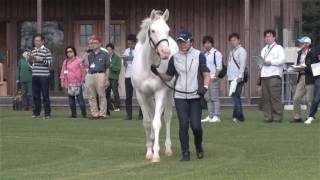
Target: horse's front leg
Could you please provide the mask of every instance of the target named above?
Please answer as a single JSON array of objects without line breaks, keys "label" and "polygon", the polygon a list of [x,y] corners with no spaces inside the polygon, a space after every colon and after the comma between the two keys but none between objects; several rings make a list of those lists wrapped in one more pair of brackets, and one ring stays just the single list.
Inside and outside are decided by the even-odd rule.
[{"label": "horse's front leg", "polygon": [[153,103],[144,96],[137,91],[136,92],[137,99],[142,111],[143,115],[143,125],[145,130],[146,140],[146,149],[147,147],[146,158],[148,160],[152,160],[153,154],[152,148],[153,142],[153,135],[152,126],[152,122],[151,122],[154,115],[154,107]]},{"label": "horse's front leg", "polygon": [[160,151],[159,142],[159,135],[161,127],[161,116],[163,112],[164,108],[165,93],[161,91],[155,94],[155,115],[153,121],[154,137],[154,142],[153,149],[154,153],[153,155],[152,162],[160,162],[159,149]]}]

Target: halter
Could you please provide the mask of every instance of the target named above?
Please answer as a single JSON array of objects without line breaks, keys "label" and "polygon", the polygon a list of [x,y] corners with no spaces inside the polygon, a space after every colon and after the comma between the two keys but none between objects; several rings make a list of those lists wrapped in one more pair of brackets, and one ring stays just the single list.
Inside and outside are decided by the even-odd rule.
[{"label": "halter", "polygon": [[160,54],[158,50],[158,45],[159,47],[160,43],[164,42],[164,41],[168,43],[168,47],[169,46],[169,42],[168,39],[164,39],[166,38],[159,40],[156,44],[151,37],[151,31],[149,28],[148,33],[149,39],[149,43],[151,48],[155,49],[156,53],[159,57],[160,59],[160,63],[157,65],[155,66],[159,67],[161,63],[161,59]]}]

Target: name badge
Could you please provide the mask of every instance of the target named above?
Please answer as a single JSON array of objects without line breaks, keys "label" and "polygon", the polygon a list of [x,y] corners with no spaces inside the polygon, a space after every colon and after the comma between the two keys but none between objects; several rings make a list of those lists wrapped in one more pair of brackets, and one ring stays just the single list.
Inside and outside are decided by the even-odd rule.
[{"label": "name badge", "polygon": [[95,64],[93,62],[90,66],[90,68],[95,68]]},{"label": "name badge", "polygon": [[68,70],[64,70],[64,74],[68,74]]}]

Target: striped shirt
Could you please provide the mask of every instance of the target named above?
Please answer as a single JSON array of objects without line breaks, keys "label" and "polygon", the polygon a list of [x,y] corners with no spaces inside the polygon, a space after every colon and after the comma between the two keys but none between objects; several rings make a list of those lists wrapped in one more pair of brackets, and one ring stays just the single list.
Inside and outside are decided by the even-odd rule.
[{"label": "striped shirt", "polygon": [[38,56],[44,58],[43,62],[34,62],[32,66],[32,76],[49,76],[50,74],[49,68],[52,64],[52,55],[50,50],[44,46],[40,47],[42,48],[37,48],[35,47],[32,51],[32,55],[33,57]]}]

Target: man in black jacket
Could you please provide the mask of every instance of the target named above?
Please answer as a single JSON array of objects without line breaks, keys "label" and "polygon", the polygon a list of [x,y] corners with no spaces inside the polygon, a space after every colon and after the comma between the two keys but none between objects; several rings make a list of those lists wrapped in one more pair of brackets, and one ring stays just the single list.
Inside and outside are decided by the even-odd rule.
[{"label": "man in black jacket", "polygon": [[300,103],[303,96],[306,95],[307,99],[307,113],[311,112],[310,111],[310,107],[312,103],[314,92],[314,79],[311,71],[307,68],[306,64],[310,64],[312,60],[313,55],[312,54],[310,46],[311,44],[311,40],[309,37],[305,36],[297,40],[300,44],[301,50],[298,52],[298,56],[296,65],[300,67],[299,69],[298,76],[297,85],[294,97],[294,103],[293,120],[290,122],[303,122],[301,118],[301,105]]},{"label": "man in black jacket", "polygon": [[[317,113],[318,107],[320,103],[320,75],[315,76],[313,73],[314,81],[315,81],[314,86],[314,98],[312,104],[310,108],[310,113],[308,119],[303,123],[307,124],[311,124],[311,122],[315,120],[315,114]],[[310,64],[307,64],[308,69],[312,70],[311,68],[311,64],[313,64],[320,63],[320,46],[318,46],[314,51],[312,61]]]}]

